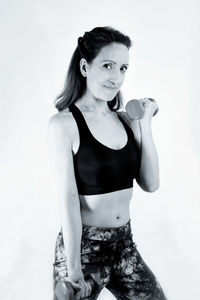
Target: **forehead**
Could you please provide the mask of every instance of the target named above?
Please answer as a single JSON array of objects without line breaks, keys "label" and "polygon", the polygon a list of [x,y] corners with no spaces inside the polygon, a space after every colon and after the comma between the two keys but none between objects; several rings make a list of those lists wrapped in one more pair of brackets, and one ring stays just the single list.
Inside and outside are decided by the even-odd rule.
[{"label": "forehead", "polygon": [[111,60],[115,61],[120,64],[128,64],[129,60],[129,52],[128,48],[124,45],[119,43],[112,43],[112,44],[105,46],[102,48],[97,56],[94,60],[96,62],[100,62],[104,60]]}]

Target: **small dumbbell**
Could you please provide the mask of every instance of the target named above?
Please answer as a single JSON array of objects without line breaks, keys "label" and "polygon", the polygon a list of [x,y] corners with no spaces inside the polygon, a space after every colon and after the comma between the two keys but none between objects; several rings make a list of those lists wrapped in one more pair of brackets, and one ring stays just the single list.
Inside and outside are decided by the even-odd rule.
[{"label": "small dumbbell", "polygon": [[[56,285],[55,290],[55,294],[56,298],[53,300],[74,300],[75,293],[73,288],[70,282],[66,281],[59,281]],[[97,282],[95,282],[95,275],[91,276],[92,275],[88,274],[85,277],[85,281],[86,281],[90,284],[92,292],[93,292],[98,285],[97,286]]]},{"label": "small dumbbell", "polygon": [[70,282],[64,281],[60,281],[56,284],[55,291],[55,299],[53,300],[74,300],[74,291]]},{"label": "small dumbbell", "polygon": [[[144,107],[142,103],[139,100],[133,99],[127,102],[126,107],[125,106],[126,111],[130,117],[130,118],[134,120],[138,120],[142,118],[144,113]],[[154,112],[153,116],[157,115],[158,109]],[[148,100],[155,101],[155,100],[151,98],[147,98],[150,99]]]}]

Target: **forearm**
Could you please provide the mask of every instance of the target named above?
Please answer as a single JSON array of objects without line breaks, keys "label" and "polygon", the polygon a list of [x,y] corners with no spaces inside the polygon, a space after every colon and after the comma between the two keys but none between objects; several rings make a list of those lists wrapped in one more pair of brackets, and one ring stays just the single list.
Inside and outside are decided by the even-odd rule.
[{"label": "forearm", "polygon": [[139,123],[141,134],[141,164],[138,178],[136,179],[138,183],[144,190],[149,192],[153,192],[158,189],[159,185],[159,164],[158,157],[155,145],[153,140],[151,128],[151,121],[146,121],[140,120]]},{"label": "forearm", "polygon": [[67,259],[67,264],[68,274],[69,274],[75,271],[80,271],[81,269],[81,258],[80,254],[81,248],[82,226],[82,223],[80,211],[80,204],[78,203],[67,203],[65,208],[63,209],[62,210],[62,226],[63,236],[65,251]]}]

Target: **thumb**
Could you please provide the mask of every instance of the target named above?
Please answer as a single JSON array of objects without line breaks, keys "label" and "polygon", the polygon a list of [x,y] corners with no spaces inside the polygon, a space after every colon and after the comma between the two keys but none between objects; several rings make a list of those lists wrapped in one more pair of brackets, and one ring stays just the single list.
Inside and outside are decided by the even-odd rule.
[{"label": "thumb", "polygon": [[73,281],[69,280],[68,282],[71,284],[74,289],[78,290],[82,289],[81,288],[80,284],[76,283]]}]

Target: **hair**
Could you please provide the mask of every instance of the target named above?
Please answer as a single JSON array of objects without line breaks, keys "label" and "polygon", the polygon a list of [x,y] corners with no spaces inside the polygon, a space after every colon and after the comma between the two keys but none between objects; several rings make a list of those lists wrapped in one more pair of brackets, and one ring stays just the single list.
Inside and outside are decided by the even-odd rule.
[{"label": "hair", "polygon": [[[96,27],[90,31],[85,33],[83,37],[78,37],[78,44],[72,56],[69,66],[66,79],[63,90],[56,98],[54,104],[58,111],[61,111],[66,108],[72,103],[82,96],[83,96],[86,91],[86,78],[81,74],[80,67],[80,62],[81,58],[86,58],[87,63],[91,63],[96,57],[104,46],[106,46],[115,42],[125,45],[128,49],[132,46],[132,42],[128,36],[113,28],[108,26],[104,27]],[[122,105],[122,95],[120,90],[115,97],[110,101],[107,102],[109,108],[113,111],[117,111]]]}]

